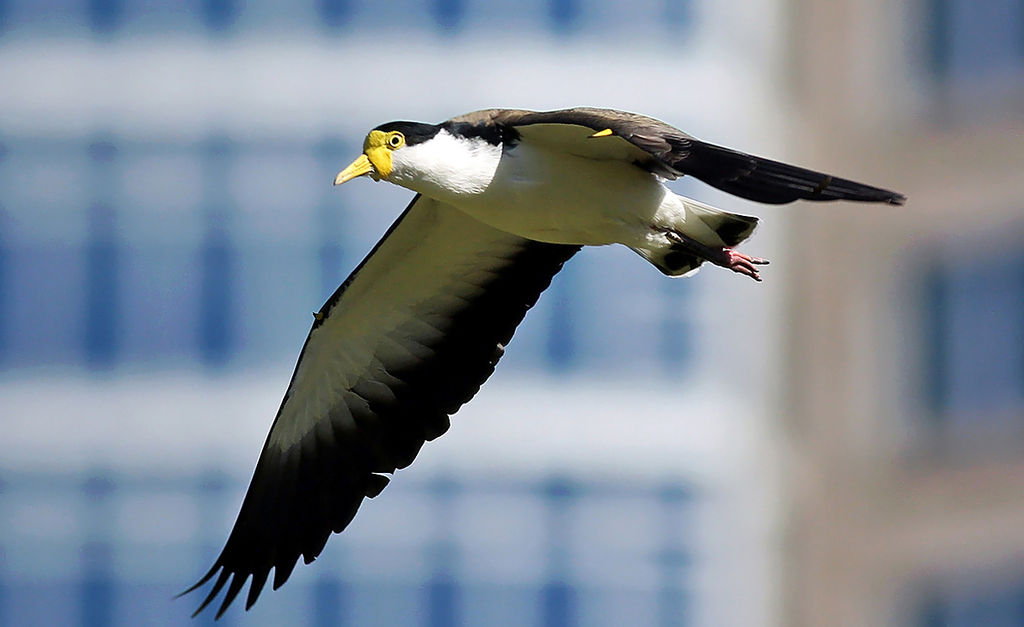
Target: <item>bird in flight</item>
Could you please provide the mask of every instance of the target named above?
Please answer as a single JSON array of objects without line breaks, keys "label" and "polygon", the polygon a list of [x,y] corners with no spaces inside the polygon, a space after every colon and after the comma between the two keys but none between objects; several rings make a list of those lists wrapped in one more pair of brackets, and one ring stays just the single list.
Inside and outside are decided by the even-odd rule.
[{"label": "bird in flight", "polygon": [[255,602],[273,569],[275,590],[287,580],[301,555],[307,564],[319,555],[332,532],[341,532],[353,518],[363,499],[378,496],[396,470],[409,466],[424,443],[447,432],[450,416],[470,400],[493,371],[516,327],[565,262],[586,245],[625,244],[668,276],[684,276],[708,262],[760,281],[759,266],[768,262],[734,249],[752,234],[758,218],[726,212],[671,192],[663,181],[689,175],[730,194],[764,203],[843,200],[903,204],[902,194],[702,142],[656,119],[608,109],[576,108],[549,112],[497,109],[478,111],[435,124],[400,121],[380,125],[366,135],[362,154],[335,178],[336,186],[363,175],[417,192],[407,208],[317,313],[263,449],[234,527],[213,567],[182,595],[214,582],[195,614],[207,607],[228,586],[216,616],[220,618],[251,576],[245,609]]}]

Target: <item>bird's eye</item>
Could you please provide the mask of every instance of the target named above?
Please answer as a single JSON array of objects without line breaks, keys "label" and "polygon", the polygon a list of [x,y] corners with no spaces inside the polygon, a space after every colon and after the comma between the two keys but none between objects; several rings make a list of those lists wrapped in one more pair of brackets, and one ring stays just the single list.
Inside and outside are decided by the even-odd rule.
[{"label": "bird's eye", "polygon": [[404,136],[399,132],[395,132],[389,136],[388,140],[388,145],[392,148],[398,148],[404,145],[405,141]]}]

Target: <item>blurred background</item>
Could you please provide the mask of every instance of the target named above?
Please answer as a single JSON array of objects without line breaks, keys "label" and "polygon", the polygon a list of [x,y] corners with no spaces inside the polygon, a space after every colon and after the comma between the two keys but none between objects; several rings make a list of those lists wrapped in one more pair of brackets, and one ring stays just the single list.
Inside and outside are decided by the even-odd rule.
[{"label": "blurred background", "polygon": [[391,119],[438,121],[477,108],[599,106],[646,112],[704,139],[904,191],[906,207],[839,205],[757,206],[683,179],[673,189],[731,210],[765,218],[746,252],[771,258],[763,285],[711,267],[689,279],[669,280],[624,248],[588,249],[571,261],[527,318],[493,378],[436,441],[307,566],[245,614],[234,606],[221,625],[886,625],[932,627],[1024,624],[1024,4],[1017,0],[570,0],[389,2],[226,0],[1,0],[0,25],[0,625],[186,625],[199,597],[170,600],[209,568],[227,534],[314,312],[398,215],[411,194],[363,180],[332,190],[331,177],[356,156],[366,130]]}]

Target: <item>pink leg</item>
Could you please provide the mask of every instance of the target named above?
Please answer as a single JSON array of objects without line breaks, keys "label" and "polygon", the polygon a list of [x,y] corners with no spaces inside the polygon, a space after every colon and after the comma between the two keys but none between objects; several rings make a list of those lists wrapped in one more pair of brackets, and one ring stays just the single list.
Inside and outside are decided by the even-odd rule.
[{"label": "pink leg", "polygon": [[665,229],[660,232],[665,233],[669,240],[674,242],[673,249],[679,248],[707,260],[716,265],[730,269],[736,272],[750,277],[757,281],[762,281],[756,266],[768,264],[768,260],[740,253],[731,248],[725,247],[720,248],[709,246],[677,231]]},{"label": "pink leg", "polygon": [[723,248],[722,250],[725,256],[724,261],[721,265],[736,272],[750,277],[757,281],[761,281],[758,269],[756,266],[769,264],[768,260],[756,257],[752,257],[729,248]]}]

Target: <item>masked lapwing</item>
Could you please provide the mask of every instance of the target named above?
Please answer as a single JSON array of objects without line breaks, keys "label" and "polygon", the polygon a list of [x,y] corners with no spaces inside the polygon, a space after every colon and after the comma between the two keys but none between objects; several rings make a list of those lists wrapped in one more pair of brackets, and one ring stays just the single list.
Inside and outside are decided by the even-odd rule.
[{"label": "masked lapwing", "polygon": [[227,586],[218,618],[252,577],[245,608],[254,604],[273,568],[275,590],[287,580],[300,555],[307,564],[319,555],[332,532],[340,532],[350,523],[363,499],[378,496],[395,470],[409,466],[424,443],[447,432],[450,416],[472,397],[494,369],[516,327],[565,262],[586,245],[624,244],[669,276],[683,276],[707,261],[760,281],[758,265],[768,262],[733,249],[752,234],[758,218],[725,212],[671,192],[663,182],[688,175],[736,196],[764,203],[845,200],[903,204],[902,194],[705,143],[653,118],[611,110],[580,108],[547,112],[493,109],[469,113],[438,124],[392,122],[376,127],[366,136],[362,154],[336,177],[336,185],[364,175],[416,191],[410,204],[368,255],[318,311],[261,454],[234,528],[213,567],[186,593],[214,580],[198,614]]}]

